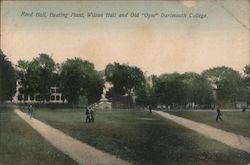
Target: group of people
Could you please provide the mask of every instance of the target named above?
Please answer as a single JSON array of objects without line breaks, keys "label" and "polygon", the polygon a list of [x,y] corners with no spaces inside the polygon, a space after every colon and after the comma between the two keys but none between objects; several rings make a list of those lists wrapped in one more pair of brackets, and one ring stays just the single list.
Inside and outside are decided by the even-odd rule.
[{"label": "group of people", "polygon": [[[85,113],[86,118],[85,119],[85,123],[93,123],[95,118],[94,107],[94,105],[91,105],[87,107]],[[216,121],[217,123],[219,120],[222,121],[224,120],[221,118],[222,114],[220,110],[220,108],[218,105],[216,111],[217,112]],[[28,106],[27,110],[28,109],[27,113],[30,117],[31,119],[32,117],[33,108],[32,105],[28,105]],[[152,112],[152,106],[150,105],[148,105],[148,109],[151,114]],[[246,109],[244,106],[242,112],[245,112],[246,110]]]},{"label": "group of people", "polygon": [[94,106],[92,105],[88,107],[87,106],[85,113],[86,118],[85,119],[85,123],[91,123],[92,122],[93,124],[94,120],[94,108],[93,110]]}]

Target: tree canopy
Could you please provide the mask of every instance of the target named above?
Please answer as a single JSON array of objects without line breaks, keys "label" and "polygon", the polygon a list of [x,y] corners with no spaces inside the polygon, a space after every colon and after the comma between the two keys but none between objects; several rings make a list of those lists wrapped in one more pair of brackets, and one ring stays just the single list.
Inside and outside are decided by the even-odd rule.
[{"label": "tree canopy", "polygon": [[126,94],[130,95],[132,91],[136,93],[137,92],[144,86],[146,81],[144,76],[143,73],[140,68],[123,64],[116,63],[112,64],[108,64],[106,67],[105,71],[106,81],[111,82],[113,85],[113,95],[122,95]]},{"label": "tree canopy", "polygon": [[245,66],[244,71],[245,74],[250,75],[250,64],[249,64]]},{"label": "tree canopy", "polygon": [[207,107],[213,103],[214,101],[213,93],[212,92],[213,88],[212,86],[206,78],[196,73],[188,72],[190,73],[185,73],[181,76],[183,76],[183,81],[185,85],[186,101],[186,103],[192,102],[196,104],[205,106]]},{"label": "tree canopy", "polygon": [[98,72],[94,70],[94,66],[91,62],[85,61],[79,58],[75,58],[73,59],[67,59],[62,65],[61,77],[62,83],[62,90],[63,94],[68,101],[72,104],[78,104],[80,95],[81,96],[86,96],[88,100],[89,104],[99,100],[101,97],[103,86],[104,83],[102,78],[98,73]]},{"label": "tree canopy", "polygon": [[54,85],[54,79],[56,67],[56,65],[54,61],[51,56],[50,56],[46,54],[42,53],[36,58],[34,58],[31,62],[22,60],[19,60],[17,65],[19,72],[19,76],[21,87],[19,92],[22,94],[27,95],[33,96],[35,95],[37,99],[42,101],[49,100],[50,98],[50,87]]},{"label": "tree canopy", "polygon": [[239,96],[240,97],[241,91],[240,89],[242,85],[241,82],[241,76],[239,72],[234,70],[231,68],[223,66],[224,67],[217,67],[206,70],[202,73],[202,75],[214,84],[216,85],[217,89],[217,97],[218,101],[223,102],[230,102],[235,103],[235,102]]},{"label": "tree canopy", "polygon": [[17,80],[16,72],[12,64],[8,59],[4,53],[0,49],[0,103],[1,103],[6,100],[12,100],[12,98],[16,91],[16,78]]},{"label": "tree canopy", "polygon": [[238,101],[247,101],[249,104],[250,96],[250,64],[246,65],[244,69],[244,76],[237,71],[229,67],[224,66],[211,68],[204,71],[200,74],[194,72],[163,74],[159,76],[154,75],[147,78],[140,68],[126,64],[114,63],[107,65],[104,71],[96,71],[93,64],[88,61],[77,58],[68,59],[61,64],[56,64],[49,54],[42,53],[31,61],[19,60],[15,71],[11,63],[0,49],[0,102],[6,100],[10,100],[15,93],[17,76],[19,80],[18,83],[20,85],[19,92],[25,96],[36,96],[36,100],[45,101],[50,99],[51,93],[50,89],[53,85],[61,89],[64,98],[73,105],[78,104],[80,101],[86,103],[93,103],[100,100],[105,81],[109,82],[113,85],[106,94],[109,98],[113,98],[127,95],[128,97],[136,95],[137,104],[141,105],[150,104],[156,105],[161,104],[169,105],[173,107],[187,106],[190,103],[204,107],[212,106],[210,104],[216,104],[215,100],[224,103],[235,103]]},{"label": "tree canopy", "polygon": [[[126,94],[130,97],[132,93],[133,93],[140,97],[143,97],[145,93],[146,81],[144,76],[143,73],[140,68],[134,66],[130,66],[126,64],[123,64],[115,63],[113,64],[108,64],[105,69],[105,71],[106,81],[107,81],[113,84],[113,86],[109,91],[108,93],[109,97],[118,97]],[[128,107],[130,107],[131,106],[130,99],[131,98],[128,98]]]},{"label": "tree canopy", "polygon": [[164,74],[158,77],[155,82],[154,87],[154,93],[156,98],[157,98],[156,100],[158,104],[164,104],[174,106],[178,104],[178,105],[182,105],[185,101],[184,83],[182,81],[182,76],[178,73],[174,73],[170,74]]},{"label": "tree canopy", "polygon": [[243,77],[243,82],[246,87],[247,88],[243,88],[243,89],[245,92],[245,98],[247,101],[249,105],[250,103],[250,64],[246,65],[244,69],[245,77]]}]

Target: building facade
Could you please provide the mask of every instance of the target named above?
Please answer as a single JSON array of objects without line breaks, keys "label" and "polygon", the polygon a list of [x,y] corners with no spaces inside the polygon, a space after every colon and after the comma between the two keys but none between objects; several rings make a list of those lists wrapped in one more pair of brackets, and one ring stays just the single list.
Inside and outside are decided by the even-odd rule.
[{"label": "building facade", "polygon": [[59,87],[50,87],[50,99],[46,101],[40,100],[37,97],[37,96],[28,95],[20,94],[20,90],[21,86],[19,81],[17,81],[17,86],[16,93],[12,99],[12,102],[15,103],[31,103],[29,104],[38,103],[55,103],[60,104],[67,103],[67,101],[63,96]]}]

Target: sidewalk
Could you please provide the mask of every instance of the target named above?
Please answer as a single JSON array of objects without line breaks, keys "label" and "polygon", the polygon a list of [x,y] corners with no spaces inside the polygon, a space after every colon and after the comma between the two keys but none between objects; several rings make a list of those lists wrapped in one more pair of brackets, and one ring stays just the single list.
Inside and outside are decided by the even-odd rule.
[{"label": "sidewalk", "polygon": [[190,129],[207,137],[218,141],[223,143],[234,148],[250,153],[250,139],[246,137],[232,133],[215,128],[202,123],[192,121],[192,120],[187,119],[173,115],[170,114],[165,112],[160,111],[156,111],[154,110],[153,112],[165,118],[173,121],[185,127]]},{"label": "sidewalk", "polygon": [[97,149],[87,144],[81,142],[46,124],[34,118],[30,119],[28,115],[17,109],[15,109],[15,113],[19,116],[24,120],[42,136],[50,143],[58,149],[70,157],[78,163],[84,165],[127,165],[131,163],[129,163],[116,157],[115,156]]}]

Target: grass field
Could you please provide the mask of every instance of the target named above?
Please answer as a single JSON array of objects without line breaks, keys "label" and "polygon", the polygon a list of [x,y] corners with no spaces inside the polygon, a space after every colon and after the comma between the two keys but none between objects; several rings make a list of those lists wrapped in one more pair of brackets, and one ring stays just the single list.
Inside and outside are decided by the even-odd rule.
[{"label": "grass field", "polygon": [[60,165],[64,164],[71,165],[77,164],[67,156],[62,153],[53,147],[48,143],[36,132],[28,125],[14,113],[12,109],[2,108],[0,110],[0,164],[3,165],[53,165]]},{"label": "grass field", "polygon": [[189,165],[200,164],[213,165],[217,164],[238,165],[243,164],[245,165],[250,162],[250,154],[236,150],[216,141],[204,137],[196,133],[158,116],[150,114],[146,112],[137,110],[130,110],[96,111],[96,122],[92,124],[86,124],[83,122],[84,118],[83,111],[68,109],[56,110],[40,109],[34,111],[34,117],[39,119],[52,126],[81,141],[89,144],[97,148],[119,156],[123,159],[128,160],[134,164],[150,164],[154,165],[159,164],[191,164]]},{"label": "grass field", "polygon": [[244,112],[238,111],[233,112],[231,111],[222,111],[222,119],[224,120],[223,122],[219,121],[217,124],[215,120],[217,113],[216,115],[216,111],[203,111],[205,112],[197,111],[175,111],[177,112],[172,111],[168,113],[171,113],[178,116],[190,119],[194,121],[200,122],[220,129],[234,133],[248,137],[250,137],[250,112],[248,111]]}]

